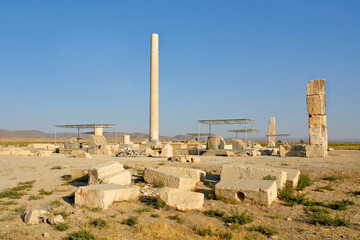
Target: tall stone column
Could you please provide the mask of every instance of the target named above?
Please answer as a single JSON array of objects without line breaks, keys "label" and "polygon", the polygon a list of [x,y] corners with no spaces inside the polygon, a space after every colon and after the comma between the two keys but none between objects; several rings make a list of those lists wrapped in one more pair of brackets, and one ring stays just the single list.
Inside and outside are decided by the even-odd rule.
[{"label": "tall stone column", "polygon": [[275,117],[271,117],[269,118],[268,129],[268,146],[272,147],[276,145],[276,138],[275,136],[271,136],[271,135],[275,135],[276,134],[275,129]]},{"label": "tall stone column", "polygon": [[150,73],[150,121],[149,138],[150,142],[156,143],[159,142],[159,85],[159,59],[158,34],[151,34],[151,50]]},{"label": "tall stone column", "polygon": [[328,154],[328,135],[327,131],[326,108],[325,79],[320,79],[318,80],[311,80],[309,84],[306,85],[307,95],[307,107],[309,118],[309,146],[306,146],[306,157],[318,157],[325,158]]},{"label": "tall stone column", "polygon": [[101,127],[95,126],[94,129],[94,135],[101,136],[103,136],[103,127]]}]

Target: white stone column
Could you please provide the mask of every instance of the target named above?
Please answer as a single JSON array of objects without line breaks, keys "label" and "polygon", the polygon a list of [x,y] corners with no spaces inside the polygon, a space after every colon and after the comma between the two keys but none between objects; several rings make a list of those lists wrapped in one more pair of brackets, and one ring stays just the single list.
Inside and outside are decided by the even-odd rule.
[{"label": "white stone column", "polygon": [[276,134],[275,129],[275,117],[271,117],[269,118],[268,129],[268,135],[271,135],[270,136],[268,136],[268,140],[268,146],[276,146],[276,138],[275,136],[271,136]]},{"label": "white stone column", "polygon": [[130,135],[123,135],[123,144],[132,144],[132,142],[130,140]]},{"label": "white stone column", "polygon": [[94,129],[94,135],[101,136],[103,136],[103,128],[101,127],[95,126]]},{"label": "white stone column", "polygon": [[159,112],[158,113],[159,107],[159,95],[158,97],[159,89],[159,63],[158,40],[158,34],[151,34],[151,59],[150,66],[151,64],[150,75],[150,125],[149,134],[151,142],[159,142]]}]

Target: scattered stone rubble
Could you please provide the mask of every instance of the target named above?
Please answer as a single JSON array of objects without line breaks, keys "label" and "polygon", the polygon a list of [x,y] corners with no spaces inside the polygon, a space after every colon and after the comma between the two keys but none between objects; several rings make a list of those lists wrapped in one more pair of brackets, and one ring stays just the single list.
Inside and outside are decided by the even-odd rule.
[{"label": "scattered stone rubble", "polygon": [[40,223],[48,223],[51,225],[56,225],[60,223],[64,222],[63,216],[60,214],[54,216],[46,209],[29,209],[31,210],[27,210],[23,213],[22,213],[21,217],[25,224],[30,225],[36,225]]},{"label": "scattered stone rubble", "polygon": [[121,150],[116,153],[116,157],[145,157],[147,156],[145,151],[143,150],[139,150],[123,149],[125,150]]}]

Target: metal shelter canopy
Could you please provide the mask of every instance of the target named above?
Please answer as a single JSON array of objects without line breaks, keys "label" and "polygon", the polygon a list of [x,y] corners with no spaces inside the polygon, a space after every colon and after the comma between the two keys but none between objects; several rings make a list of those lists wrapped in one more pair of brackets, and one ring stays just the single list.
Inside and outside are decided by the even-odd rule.
[{"label": "metal shelter canopy", "polygon": [[232,132],[235,133],[237,139],[238,136],[238,133],[256,133],[256,137],[257,139],[258,130],[256,129],[250,129],[244,128],[246,129],[240,129],[228,130],[228,132]]},{"label": "metal shelter canopy", "polygon": [[201,124],[217,125],[220,124],[243,124],[252,123],[255,121],[252,119],[222,119],[218,120],[198,120],[198,123]]},{"label": "metal shelter canopy", "polygon": [[[69,125],[56,125],[54,126],[55,144],[56,146],[56,128],[73,128],[78,129],[78,138],[80,138],[80,129],[95,129],[96,127],[107,128],[115,128],[116,140],[116,145],[117,143],[117,124],[71,124]],[[86,134],[88,134],[87,132]]]}]

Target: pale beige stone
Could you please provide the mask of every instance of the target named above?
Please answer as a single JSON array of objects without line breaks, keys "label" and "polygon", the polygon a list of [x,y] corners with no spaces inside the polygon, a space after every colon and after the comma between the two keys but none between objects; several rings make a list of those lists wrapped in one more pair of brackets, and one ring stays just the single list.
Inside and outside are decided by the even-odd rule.
[{"label": "pale beige stone", "polygon": [[149,137],[150,141],[154,141],[155,142],[159,140],[159,96],[158,94],[159,88],[159,39],[158,34],[151,34],[151,50],[150,73],[150,124],[149,131],[150,129]]},{"label": "pale beige stone", "polygon": [[194,163],[200,163],[200,161],[201,161],[199,157],[193,156],[191,158],[191,162]]},{"label": "pale beige stone", "polygon": [[287,173],[284,171],[275,169],[267,168],[255,167],[243,165],[235,165],[225,164],[222,166],[221,175],[221,180],[230,179],[251,179],[262,180],[267,177],[275,177],[276,179],[276,183],[278,188],[281,189],[284,187],[287,179]]},{"label": "pale beige stone", "polygon": [[71,179],[73,180],[78,179],[84,179],[88,180],[88,176],[89,170],[95,166],[97,165],[87,165],[89,166],[85,166],[73,168],[70,171],[71,175]]},{"label": "pale beige stone", "polygon": [[71,152],[71,156],[78,158],[85,158],[90,159],[91,157],[91,155],[83,150],[74,150],[72,151]]},{"label": "pale beige stone", "polygon": [[36,225],[45,220],[49,217],[49,212],[43,209],[33,209],[25,211],[22,215],[22,218],[25,224],[30,225]]},{"label": "pale beige stone", "polygon": [[300,171],[295,169],[288,169],[282,168],[278,168],[276,169],[282,171],[286,172],[286,184],[291,186],[295,188],[296,186],[297,188],[299,178],[300,176]]},{"label": "pale beige stone", "polygon": [[271,147],[275,146],[276,142],[276,136],[272,136],[270,135],[274,135],[276,134],[275,125],[275,117],[271,117],[269,118],[268,129],[268,146],[272,146]]},{"label": "pale beige stone", "polygon": [[173,207],[180,211],[196,210],[200,210],[203,206],[204,200],[204,194],[200,193],[182,190],[173,188],[165,187],[159,191],[159,193],[158,197],[166,203],[166,205]]},{"label": "pale beige stone", "polygon": [[170,144],[166,144],[162,149],[160,156],[162,158],[167,158],[167,159],[172,157],[173,155],[173,148]]},{"label": "pale beige stone", "polygon": [[187,162],[187,160],[185,156],[181,155],[174,155],[171,159],[171,161],[176,162],[183,162],[183,163]]},{"label": "pale beige stone", "polygon": [[102,184],[100,185],[95,185],[80,187],[75,194],[75,205],[77,206],[91,208],[99,208],[106,209],[115,201],[127,201],[134,200],[138,199],[140,193],[139,189],[141,188],[138,186],[127,186],[116,184]]},{"label": "pale beige stone", "polygon": [[261,156],[261,152],[257,150],[250,150],[249,152],[249,156]]},{"label": "pale beige stone", "polygon": [[16,156],[34,156],[35,154],[30,151],[30,150],[11,150],[11,155]]},{"label": "pale beige stone", "polygon": [[207,149],[211,150],[215,150],[224,149],[225,142],[223,138],[221,136],[218,136],[210,138],[207,142]]},{"label": "pale beige stone", "polygon": [[41,150],[38,154],[39,157],[50,157],[52,155],[53,151],[51,151]]},{"label": "pale beige stone", "polygon": [[51,151],[53,152],[55,149],[55,145],[53,144],[42,144],[36,143],[34,144],[29,144],[28,147],[31,148],[41,149]]},{"label": "pale beige stone", "polygon": [[47,220],[50,225],[56,225],[60,223],[64,222],[63,216],[60,214],[54,216],[50,216]]},{"label": "pale beige stone", "polygon": [[88,180],[89,185],[104,184],[118,184],[127,185],[131,183],[131,173],[123,168],[123,165],[117,162],[108,162],[106,163],[94,166],[89,170],[89,182]]},{"label": "pale beige stone", "polygon": [[307,96],[307,108],[309,115],[326,115],[326,106],[325,95],[309,95],[311,96]]},{"label": "pale beige stone", "polygon": [[123,144],[133,144],[130,139],[130,135],[123,135]]},{"label": "pale beige stone", "polygon": [[276,182],[271,180],[265,180],[243,179],[226,179],[221,181],[215,185],[215,194],[227,200],[231,200],[241,202],[248,202],[268,206],[276,199],[277,195],[277,191]]},{"label": "pale beige stone", "polygon": [[324,95],[326,94],[325,89],[325,79],[320,79],[316,80],[311,80],[306,86],[307,95]]},{"label": "pale beige stone", "polygon": [[167,171],[171,172],[188,177],[195,179],[198,181],[204,181],[207,173],[199,169],[189,168],[174,167],[164,166],[159,166],[159,168]]},{"label": "pale beige stone", "polygon": [[153,184],[157,184],[161,183],[165,185],[164,186],[168,187],[181,189],[186,190],[191,190],[195,188],[196,184],[198,181],[195,179],[181,175],[161,169],[149,168],[145,168],[143,175],[144,180],[149,183]]}]

